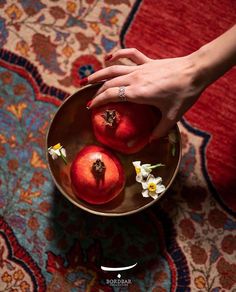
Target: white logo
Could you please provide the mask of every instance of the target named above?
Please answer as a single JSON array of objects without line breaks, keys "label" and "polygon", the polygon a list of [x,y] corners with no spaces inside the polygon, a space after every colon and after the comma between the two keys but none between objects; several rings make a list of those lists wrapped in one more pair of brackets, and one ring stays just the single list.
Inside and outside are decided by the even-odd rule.
[{"label": "white logo", "polygon": [[[131,279],[119,279],[121,278],[121,274],[119,272],[117,276],[118,279],[106,279],[106,283],[110,285],[111,286],[127,286],[132,283]],[[134,264],[129,266],[119,267],[109,267],[101,266],[101,269],[105,271],[121,271],[128,270],[133,268],[138,264],[136,263]]]}]

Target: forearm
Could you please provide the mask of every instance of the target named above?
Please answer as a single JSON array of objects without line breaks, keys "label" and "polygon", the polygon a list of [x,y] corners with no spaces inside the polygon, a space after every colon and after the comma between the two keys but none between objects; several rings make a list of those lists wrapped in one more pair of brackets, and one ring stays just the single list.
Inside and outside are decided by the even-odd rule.
[{"label": "forearm", "polygon": [[229,70],[236,64],[236,24],[233,27],[217,38],[209,43],[200,48],[199,50],[192,54],[196,62],[196,67],[199,72],[200,78],[204,80],[204,86],[206,87],[212,83]]}]

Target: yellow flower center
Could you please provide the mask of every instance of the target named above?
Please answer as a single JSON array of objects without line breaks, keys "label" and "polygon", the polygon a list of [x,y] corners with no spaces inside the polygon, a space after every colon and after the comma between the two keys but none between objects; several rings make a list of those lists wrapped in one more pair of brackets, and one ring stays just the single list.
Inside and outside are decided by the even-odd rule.
[{"label": "yellow flower center", "polygon": [[152,182],[148,184],[148,189],[151,193],[152,192],[156,191],[156,187],[157,188],[155,183]]},{"label": "yellow flower center", "polygon": [[53,150],[57,150],[61,148],[61,144],[59,143],[53,146]]},{"label": "yellow flower center", "polygon": [[135,167],[136,174],[139,174],[141,172],[141,168],[137,167]]}]

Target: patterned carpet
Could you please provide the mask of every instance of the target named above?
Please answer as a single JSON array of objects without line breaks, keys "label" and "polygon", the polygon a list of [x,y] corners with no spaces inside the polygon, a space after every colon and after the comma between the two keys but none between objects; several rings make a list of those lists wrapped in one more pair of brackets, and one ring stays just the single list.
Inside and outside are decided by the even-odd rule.
[{"label": "patterned carpet", "polygon": [[[183,141],[183,156],[179,172],[172,187],[161,202],[139,214],[121,218],[107,218],[94,216],[79,210],[65,200],[55,187],[48,171],[45,156],[45,136],[50,120],[63,99],[78,88],[80,79],[104,66],[104,55],[122,46],[135,47],[156,58],[180,56],[191,52],[229,28],[235,22],[236,10],[235,2],[227,0],[220,2],[193,1],[133,0],[30,1],[26,0],[12,1],[0,0],[0,204],[0,291],[18,292],[39,291],[65,292],[88,291],[151,291],[159,292],[170,291],[236,291],[236,197],[235,114],[236,92],[236,69],[232,70],[208,89],[180,123]],[[137,266],[129,271],[123,272],[118,282],[117,273],[101,271],[100,266],[127,266],[136,262]]]}]

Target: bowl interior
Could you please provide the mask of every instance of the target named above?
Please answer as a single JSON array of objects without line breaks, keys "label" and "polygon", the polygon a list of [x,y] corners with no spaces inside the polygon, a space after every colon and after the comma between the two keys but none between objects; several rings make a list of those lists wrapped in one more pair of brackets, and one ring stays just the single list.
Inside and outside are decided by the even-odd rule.
[{"label": "bowl interior", "polygon": [[154,169],[152,173],[156,176],[161,176],[163,180],[163,184],[168,188],[175,177],[179,165],[181,153],[181,143],[180,134],[177,124],[173,130],[177,136],[177,142],[175,145],[175,154],[173,157],[172,150],[173,145],[169,141],[167,137],[162,138],[153,142],[148,145],[141,151],[135,154],[127,155],[111,150],[120,160],[124,168],[126,176],[126,185],[122,192],[115,199],[108,203],[103,205],[92,205],[77,198],[71,186],[70,171],[70,167],[76,155],[84,146],[93,144],[102,145],[97,142],[93,133],[90,116],[91,112],[86,109],[87,102],[93,98],[101,84],[97,84],[84,87],[66,99],[58,109],[52,121],[48,130],[46,146],[47,148],[60,142],[66,150],[68,163],[66,166],[61,159],[52,160],[51,156],[47,153],[47,158],[49,169],[56,185],[63,195],[75,205],[91,213],[106,216],[118,216],[131,214],[140,211],[156,202],[164,193],[156,200],[149,198],[143,198],[141,194],[142,189],[141,184],[137,183],[135,179],[136,174],[131,161],[139,160],[143,163],[149,163],[153,164],[162,163],[166,166]]}]

